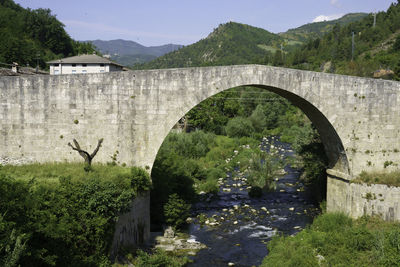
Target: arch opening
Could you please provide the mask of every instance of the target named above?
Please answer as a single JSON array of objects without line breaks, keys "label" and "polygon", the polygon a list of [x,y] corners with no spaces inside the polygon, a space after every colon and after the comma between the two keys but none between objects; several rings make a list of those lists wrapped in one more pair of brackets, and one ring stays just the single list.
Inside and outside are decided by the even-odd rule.
[{"label": "arch opening", "polygon": [[[345,152],[341,141],[333,126],[322,112],[307,100],[295,94],[279,88],[256,84],[244,85],[246,87],[258,88],[259,92],[266,91],[273,93],[282,98],[287,100],[294,106],[298,108],[305,114],[316,129],[320,136],[321,141],[324,147],[324,151],[328,159],[328,168],[340,168],[340,172],[348,173],[348,164]],[[179,183],[175,186],[178,191],[186,191],[184,195],[189,195],[184,197],[190,198],[190,195],[196,194],[192,187],[194,182],[186,178],[184,174],[180,172],[174,172],[164,165],[175,164],[171,160],[160,163],[159,159],[156,164],[164,164],[162,171],[159,166],[153,166],[152,176],[156,171],[159,176],[175,175],[178,177]],[[205,99],[201,99],[202,101],[197,105],[193,105],[193,99],[188,99],[181,111],[181,113],[174,114],[173,123],[172,125],[169,125],[168,132],[165,132],[161,142],[167,140],[167,135],[177,123],[184,116],[206,101],[215,98],[217,94],[229,93],[229,90],[233,90],[244,87],[242,86],[226,89],[215,92]],[[207,175],[209,174],[200,172],[195,175]],[[192,165],[188,166],[185,166],[186,170],[192,168]],[[161,185],[164,190],[169,184]],[[160,197],[161,193],[159,192],[156,197]],[[208,137],[201,136],[201,138],[206,138]],[[157,152],[160,153],[160,147]],[[221,176],[226,174],[217,174]],[[209,117],[209,121],[213,118]],[[193,167],[198,169],[198,166]],[[322,186],[325,187],[326,183]]]},{"label": "arch opening", "polygon": [[305,99],[295,94],[284,89],[261,84],[244,84],[231,88],[220,89],[204,98],[189,99],[179,113],[175,114],[169,122],[168,131],[162,133],[157,152],[161,145],[172,128],[187,114],[202,102],[214,97],[218,94],[235,88],[246,87],[245,86],[263,89],[270,92],[274,93],[287,100],[293,105],[300,109],[308,118],[315,127],[319,134],[327,157],[329,161],[328,169],[333,169],[343,174],[348,175],[350,174],[349,164],[343,144],[337,132],[334,127],[324,114],[314,105]]}]

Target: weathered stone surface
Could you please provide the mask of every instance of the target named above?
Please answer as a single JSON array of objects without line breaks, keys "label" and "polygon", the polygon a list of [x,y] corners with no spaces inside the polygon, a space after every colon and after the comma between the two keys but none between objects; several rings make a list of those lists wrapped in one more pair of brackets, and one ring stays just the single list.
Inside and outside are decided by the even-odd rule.
[{"label": "weathered stone surface", "polygon": [[386,185],[376,184],[371,185],[354,183],[349,183],[348,181],[328,176],[327,209],[330,211],[334,211],[343,212],[354,218],[357,218],[366,215],[375,215],[380,217],[387,221],[400,221],[400,187],[390,187]]},{"label": "weathered stone surface", "polygon": [[94,161],[107,162],[118,150],[117,161],[128,165],[151,166],[162,142],[175,123],[191,109],[203,100],[217,93],[230,88],[243,85],[253,85],[276,93],[288,99],[303,110],[312,121],[320,133],[330,161],[330,167],[351,177],[365,170],[391,170],[399,167],[393,165],[383,168],[385,162],[398,162],[400,146],[399,130],[400,120],[400,83],[396,82],[296,70],[257,65],[152,70],[79,75],[0,77],[0,157],[20,159],[26,158],[41,162],[50,161],[80,161],[80,156],[71,151],[67,144],[75,137],[87,150],[94,149],[97,139],[104,138],[103,145]]},{"label": "weathered stone surface", "polygon": [[121,247],[128,246],[141,245],[149,239],[150,233],[150,212],[149,208],[150,204],[150,193],[148,192],[142,194],[138,196],[132,201],[129,212],[119,216],[115,229],[113,241],[110,253],[112,259],[114,259]]}]

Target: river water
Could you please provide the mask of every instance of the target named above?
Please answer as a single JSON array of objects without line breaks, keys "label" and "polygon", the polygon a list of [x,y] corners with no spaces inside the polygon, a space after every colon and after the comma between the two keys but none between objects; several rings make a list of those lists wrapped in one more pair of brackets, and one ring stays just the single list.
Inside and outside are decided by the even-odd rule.
[{"label": "river water", "polygon": [[[230,265],[239,266],[257,266],[261,264],[263,259],[268,253],[266,244],[276,234],[293,235],[300,231],[310,224],[319,211],[308,196],[307,188],[299,181],[300,171],[287,164],[284,169],[287,173],[277,181],[275,191],[263,194],[262,198],[256,199],[249,197],[244,175],[238,171],[228,173],[226,178],[221,183],[219,193],[213,196],[205,195],[204,200],[193,206],[193,215],[206,214],[206,224],[197,219],[189,225],[189,233],[192,238],[204,244],[208,247],[199,251],[196,256],[192,257],[193,262],[187,266],[226,266]],[[261,149],[268,152],[272,146],[279,151],[277,156],[284,158],[295,155],[289,144],[283,143],[276,137],[264,138],[261,144]]]}]

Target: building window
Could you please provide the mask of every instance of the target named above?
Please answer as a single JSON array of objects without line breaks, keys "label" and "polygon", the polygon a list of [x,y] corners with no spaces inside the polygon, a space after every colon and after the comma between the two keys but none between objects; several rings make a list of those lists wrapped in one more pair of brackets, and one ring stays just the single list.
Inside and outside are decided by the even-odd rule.
[{"label": "building window", "polygon": [[54,75],[59,75],[59,70],[54,70]]},{"label": "building window", "polygon": [[76,72],[76,70],[72,70],[72,73],[75,74]]},{"label": "building window", "polygon": [[104,64],[102,63],[101,62],[100,67],[104,67]]},{"label": "building window", "polygon": [[72,67],[76,67],[76,64],[72,64]]},{"label": "building window", "polygon": [[59,67],[59,64],[55,64],[52,66],[56,67]]},{"label": "building window", "polygon": [[100,70],[100,73],[104,73],[104,70]]},{"label": "building window", "polygon": [[87,73],[87,70],[82,70],[82,73]]},{"label": "building window", "polygon": [[82,64],[82,67],[87,67],[87,64]]}]

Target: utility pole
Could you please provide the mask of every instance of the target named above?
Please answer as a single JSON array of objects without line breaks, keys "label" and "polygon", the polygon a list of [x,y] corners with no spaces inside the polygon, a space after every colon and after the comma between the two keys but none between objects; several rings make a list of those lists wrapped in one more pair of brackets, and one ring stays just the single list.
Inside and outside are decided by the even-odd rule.
[{"label": "utility pole", "polygon": [[354,32],[352,32],[352,62],[354,58],[354,52],[355,44],[354,37],[355,39],[354,35]]},{"label": "utility pole", "polygon": [[375,13],[373,13],[374,20],[373,23],[373,28],[377,27],[376,26],[376,18],[377,14]]},{"label": "utility pole", "polygon": [[39,67],[40,52],[37,52],[36,57],[37,62],[36,67],[36,73],[38,73]]}]

